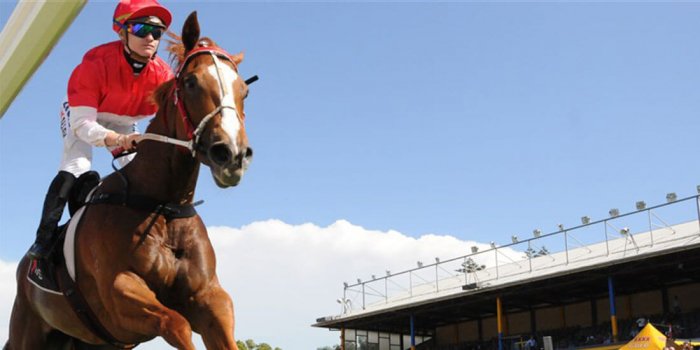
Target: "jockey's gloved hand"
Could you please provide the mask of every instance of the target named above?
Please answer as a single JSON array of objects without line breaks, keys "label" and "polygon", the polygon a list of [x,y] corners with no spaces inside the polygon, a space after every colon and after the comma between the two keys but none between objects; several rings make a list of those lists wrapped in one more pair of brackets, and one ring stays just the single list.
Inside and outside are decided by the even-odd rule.
[{"label": "jockey's gloved hand", "polygon": [[106,146],[116,148],[120,148],[125,151],[128,151],[135,148],[137,142],[140,135],[139,133],[124,134],[120,134],[115,132],[109,132],[105,138],[104,142]]},{"label": "jockey's gloved hand", "polygon": [[140,136],[140,134],[138,133],[133,133],[125,135],[120,135],[117,140],[119,146],[123,148],[124,150],[129,151],[135,148],[136,148],[137,143]]}]

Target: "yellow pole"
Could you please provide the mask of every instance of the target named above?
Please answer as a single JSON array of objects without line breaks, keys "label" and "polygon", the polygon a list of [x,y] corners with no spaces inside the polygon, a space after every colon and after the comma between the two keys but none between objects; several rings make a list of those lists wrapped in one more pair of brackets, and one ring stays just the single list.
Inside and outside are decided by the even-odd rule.
[{"label": "yellow pole", "polygon": [[613,342],[618,342],[618,330],[616,316],[615,295],[614,288],[614,284],[612,276],[608,276],[608,280],[609,298],[610,308],[611,326]]},{"label": "yellow pole", "polygon": [[0,82],[0,119],[3,116],[9,106],[25,84],[48,55],[56,43],[78,14],[85,4],[87,0],[34,0],[30,1],[19,1],[5,26],[0,34]]},{"label": "yellow pole", "polygon": [[503,350],[503,346],[502,342],[503,338],[502,312],[502,305],[500,297],[497,297],[496,301],[497,307],[497,321],[498,343],[498,350]]}]

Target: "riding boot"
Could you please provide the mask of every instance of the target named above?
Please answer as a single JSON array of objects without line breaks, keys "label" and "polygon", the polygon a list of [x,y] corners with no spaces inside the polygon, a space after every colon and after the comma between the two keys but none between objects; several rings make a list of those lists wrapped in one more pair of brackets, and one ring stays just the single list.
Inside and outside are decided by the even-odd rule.
[{"label": "riding boot", "polygon": [[29,250],[27,256],[34,259],[43,259],[47,258],[52,249],[54,243],[55,233],[64,210],[65,205],[69,197],[70,191],[76,179],[74,175],[65,171],[60,171],[51,183],[47,192],[43,206],[42,216],[40,222],[36,235],[36,240]]}]

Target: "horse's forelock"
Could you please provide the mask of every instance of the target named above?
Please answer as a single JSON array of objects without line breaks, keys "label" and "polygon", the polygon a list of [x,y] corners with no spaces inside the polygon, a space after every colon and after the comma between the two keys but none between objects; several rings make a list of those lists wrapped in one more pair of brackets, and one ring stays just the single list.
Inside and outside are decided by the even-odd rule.
[{"label": "horse's forelock", "polygon": [[169,52],[171,61],[175,62],[176,60],[178,66],[184,59],[185,49],[181,37],[172,32],[168,31],[168,35],[171,39],[168,39],[168,48],[165,50]]}]

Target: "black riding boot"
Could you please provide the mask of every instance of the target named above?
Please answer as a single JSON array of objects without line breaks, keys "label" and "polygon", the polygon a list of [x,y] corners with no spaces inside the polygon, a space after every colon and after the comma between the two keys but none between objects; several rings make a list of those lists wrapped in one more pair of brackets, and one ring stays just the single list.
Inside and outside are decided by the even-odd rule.
[{"label": "black riding boot", "polygon": [[45,198],[42,215],[36,236],[36,240],[29,250],[27,256],[34,259],[45,259],[49,254],[54,243],[55,232],[64,210],[65,205],[69,197],[70,191],[76,179],[71,173],[64,171],[60,171],[51,183]]}]

